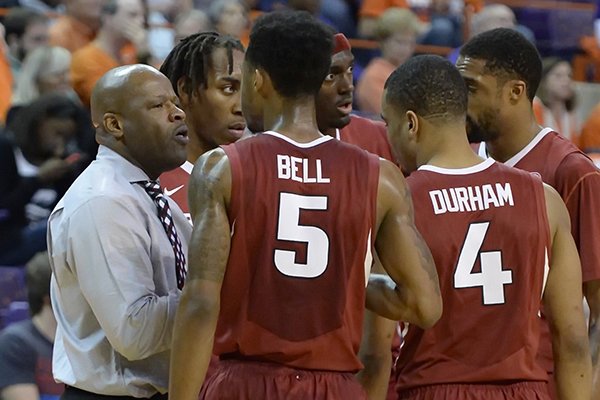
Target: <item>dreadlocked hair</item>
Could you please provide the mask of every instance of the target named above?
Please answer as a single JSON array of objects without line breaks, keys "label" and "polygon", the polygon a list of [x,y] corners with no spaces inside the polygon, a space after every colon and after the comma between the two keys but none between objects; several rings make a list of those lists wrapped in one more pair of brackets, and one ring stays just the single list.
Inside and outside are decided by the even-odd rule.
[{"label": "dreadlocked hair", "polygon": [[198,88],[206,85],[207,77],[207,72],[210,65],[210,57],[215,49],[220,48],[225,48],[227,52],[229,73],[231,75],[233,68],[233,50],[245,51],[244,47],[238,39],[225,35],[221,35],[216,32],[203,32],[191,35],[183,39],[173,48],[164,61],[159,70],[170,80],[176,94],[179,95],[177,84],[180,79],[184,78],[183,90],[189,95]]}]

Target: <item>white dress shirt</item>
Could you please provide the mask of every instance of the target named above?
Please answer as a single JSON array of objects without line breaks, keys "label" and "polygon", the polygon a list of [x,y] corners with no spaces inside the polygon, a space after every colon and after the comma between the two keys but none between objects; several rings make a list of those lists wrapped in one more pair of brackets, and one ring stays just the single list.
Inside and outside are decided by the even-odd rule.
[{"label": "white dress shirt", "polygon": [[[77,388],[98,394],[146,397],[166,392],[168,384],[169,358],[174,318],[180,295],[176,283],[175,258],[172,246],[158,217],[156,205],[141,185],[131,183],[150,179],[144,172],[107,147],[100,146],[97,158],[79,177],[56,206],[48,221],[48,247],[53,273],[51,284],[51,299],[58,324],[53,355],[53,373],[56,380]],[[191,232],[191,227],[179,207],[169,198],[174,223],[186,255]]]}]

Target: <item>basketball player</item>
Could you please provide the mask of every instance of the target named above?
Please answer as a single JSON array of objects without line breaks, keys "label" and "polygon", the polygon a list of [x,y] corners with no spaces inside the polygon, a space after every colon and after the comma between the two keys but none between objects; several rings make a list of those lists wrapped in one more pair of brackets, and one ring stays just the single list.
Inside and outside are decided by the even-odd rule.
[{"label": "basketball player", "polygon": [[[597,213],[600,208],[600,173],[591,160],[569,141],[550,129],[540,127],[536,122],[532,109],[532,101],[540,81],[542,66],[538,51],[528,40],[514,30],[500,28],[483,33],[473,38],[461,48],[460,56],[456,64],[469,89],[467,128],[471,142],[482,142],[479,153],[483,157],[490,157],[509,166],[537,173],[560,194],[569,211],[572,233],[581,259],[583,291],[590,308],[589,335],[594,371],[594,385],[595,395],[600,397],[600,366],[598,362],[600,353],[600,218]],[[552,374],[552,357],[551,344],[548,327],[544,325],[542,333],[545,338],[541,343],[540,358],[548,372]],[[554,380],[550,379],[552,392]]]},{"label": "basketball player", "polygon": [[[362,367],[357,355],[361,334],[364,305],[390,318],[407,320],[425,328],[435,324],[441,312],[439,286],[431,256],[414,225],[411,200],[403,176],[396,166],[367,152],[319,133],[315,116],[315,97],[329,69],[333,42],[329,28],[305,12],[269,13],[256,20],[243,66],[242,106],[251,129],[264,125],[265,133],[206,153],[195,166],[190,186],[190,201],[194,227],[189,276],[177,316],[170,380],[170,396],[174,399],[196,399],[213,347],[221,359],[217,372],[208,379],[200,398],[271,399],[366,399],[366,395],[353,374]],[[372,241],[391,279],[381,275],[369,275]]]},{"label": "basketball player", "polygon": [[342,32],[334,35],[334,48],[329,72],[325,79],[317,96],[316,102],[317,106],[317,121],[320,131],[345,142],[353,144],[370,152],[393,162],[396,162],[392,155],[384,124],[354,115],[351,116],[354,90],[353,81],[353,73],[354,59],[349,42]]},{"label": "basketball player", "polygon": [[178,168],[161,175],[160,180],[165,192],[179,205],[189,219],[189,207],[187,199],[187,186],[193,165],[200,155],[222,144],[232,143],[240,138],[246,126],[241,110],[240,94],[241,76],[241,66],[244,56],[244,49],[240,42],[236,39],[213,32],[202,32],[188,37],[179,42],[169,54],[161,67],[161,71],[167,76],[180,100],[182,109],[186,112],[190,142],[188,146],[186,162]]},{"label": "basketball player", "polygon": [[591,387],[591,366],[581,300],[580,271],[576,248],[570,233],[568,213],[558,194],[536,176],[477,156],[469,145],[465,129],[467,90],[458,71],[446,60],[437,56],[420,56],[411,59],[396,70],[387,81],[383,102],[383,115],[387,123],[391,143],[401,156],[407,171],[413,171],[408,179],[415,206],[416,222],[432,252],[440,278],[444,308],[443,316],[434,327],[426,331],[410,325],[396,366],[398,375],[397,390],[399,399],[484,400],[519,399],[524,400],[549,399],[546,371],[536,363],[540,327],[538,316],[541,299],[546,307],[553,333],[553,345],[562,399],[589,399]]}]

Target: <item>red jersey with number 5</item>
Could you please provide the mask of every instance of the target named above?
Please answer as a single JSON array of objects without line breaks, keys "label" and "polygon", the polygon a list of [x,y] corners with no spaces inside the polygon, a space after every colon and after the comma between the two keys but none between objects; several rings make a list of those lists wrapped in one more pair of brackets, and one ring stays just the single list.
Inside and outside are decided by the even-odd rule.
[{"label": "red jersey with number 5", "polygon": [[432,328],[425,331],[413,326],[409,327],[397,364],[398,380],[397,391],[425,385],[454,383],[473,384],[502,383],[513,381],[546,381],[548,376],[536,362],[540,334],[538,316],[548,264],[548,252],[551,247],[542,181],[532,174],[504,166],[489,159],[473,167],[462,169],[446,169],[430,166],[423,166],[408,178],[415,207],[415,222],[432,252],[439,276],[444,308],[442,317]]},{"label": "red jersey with number 5", "polygon": [[325,136],[309,143],[298,143],[276,132],[265,132],[254,137],[223,147],[231,165],[232,187],[229,219],[232,225],[231,248],[221,294],[221,308],[215,339],[215,354],[227,357],[274,362],[297,368],[339,371],[357,371],[363,367],[357,357],[362,331],[366,278],[371,266],[371,236],[375,221],[379,167],[378,157],[356,147]]}]

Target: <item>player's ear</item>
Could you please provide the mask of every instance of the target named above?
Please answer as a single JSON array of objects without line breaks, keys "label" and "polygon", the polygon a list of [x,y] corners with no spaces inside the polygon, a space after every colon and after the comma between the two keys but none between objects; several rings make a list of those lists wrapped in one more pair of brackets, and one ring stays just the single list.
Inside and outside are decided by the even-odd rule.
[{"label": "player's ear", "polygon": [[177,90],[178,96],[180,100],[181,105],[185,107],[189,104],[190,98],[187,91],[187,78],[183,76],[177,81]]},{"label": "player's ear", "polygon": [[266,95],[273,87],[269,75],[262,69],[256,68],[252,74],[253,84],[254,89],[260,94],[264,97],[266,97]]},{"label": "player's ear", "polygon": [[511,103],[515,103],[522,98],[527,96],[527,87],[525,82],[521,80],[512,80],[508,82],[509,86],[509,98]]},{"label": "player's ear", "polygon": [[416,140],[418,136],[419,128],[419,120],[417,116],[413,111],[410,110],[406,112],[406,120],[407,128],[409,136],[412,140]]}]

